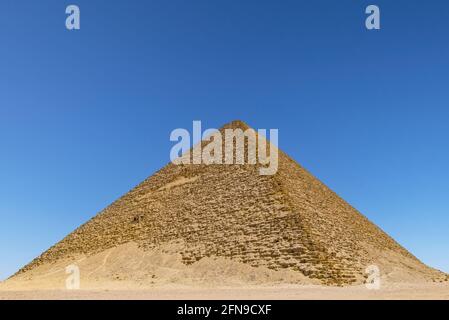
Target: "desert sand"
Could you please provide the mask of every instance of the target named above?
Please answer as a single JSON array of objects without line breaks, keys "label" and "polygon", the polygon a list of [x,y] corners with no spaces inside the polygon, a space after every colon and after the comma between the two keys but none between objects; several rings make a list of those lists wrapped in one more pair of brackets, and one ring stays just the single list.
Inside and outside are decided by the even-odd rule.
[{"label": "desert sand", "polygon": [[129,290],[124,289],[92,290],[4,290],[0,289],[0,300],[77,300],[198,300],[449,300],[449,284],[395,284],[376,290],[369,290],[362,286],[347,287],[343,288],[318,286],[301,286],[295,285],[273,286],[219,287],[201,288],[177,286],[155,287],[151,289]]},{"label": "desert sand", "polygon": [[[275,299],[430,299],[449,299],[449,282],[435,283],[421,282],[409,283],[397,279],[410,279],[410,275],[392,271],[381,275],[380,290],[370,290],[364,285],[340,287],[323,286],[316,280],[312,280],[293,270],[283,269],[277,271],[264,267],[251,267],[246,264],[219,257],[205,258],[190,265],[182,264],[182,257],[179,253],[179,243],[163,246],[156,250],[143,250],[135,243],[129,243],[92,256],[79,256],[75,258],[62,260],[52,264],[40,266],[24,274],[18,275],[0,284],[0,299],[152,299],[161,300],[196,299],[246,299],[250,300]],[[80,290],[66,290],[66,280],[71,275],[65,272],[68,265],[76,265],[80,272]]]}]

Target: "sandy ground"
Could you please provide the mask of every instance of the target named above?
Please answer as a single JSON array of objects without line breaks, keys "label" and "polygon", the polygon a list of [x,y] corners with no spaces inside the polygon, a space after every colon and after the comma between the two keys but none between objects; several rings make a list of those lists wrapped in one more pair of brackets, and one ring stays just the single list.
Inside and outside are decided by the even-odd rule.
[{"label": "sandy ground", "polygon": [[362,286],[341,288],[314,286],[290,286],[266,287],[256,286],[252,287],[198,288],[181,287],[177,286],[137,290],[24,290],[20,291],[8,290],[0,290],[0,300],[10,299],[65,300],[77,299],[98,300],[125,300],[129,299],[142,300],[213,300],[217,299],[240,300],[273,300],[282,299],[291,300],[324,299],[349,300],[370,299],[380,300],[389,299],[404,299],[408,300],[419,299],[428,299],[449,300],[449,284],[430,284],[424,285],[408,284],[399,284],[376,290],[369,290]]},{"label": "sandy ground", "polygon": [[[410,275],[402,268],[395,270],[382,269],[381,278],[381,288],[377,290],[370,290],[364,285],[345,287],[328,287],[320,285],[316,280],[312,280],[297,272],[289,270],[274,271],[264,267],[255,267],[223,258],[204,258],[188,267],[182,263],[178,245],[168,245],[155,250],[142,251],[136,244],[131,243],[90,256],[79,256],[49,264],[45,264],[0,283],[0,299],[119,299],[182,300],[227,299],[231,300],[320,299],[449,299],[449,281],[438,283],[418,281],[411,270]],[[80,286],[81,290],[66,290],[67,280],[72,276],[67,270],[68,266],[75,266],[79,269]]]}]

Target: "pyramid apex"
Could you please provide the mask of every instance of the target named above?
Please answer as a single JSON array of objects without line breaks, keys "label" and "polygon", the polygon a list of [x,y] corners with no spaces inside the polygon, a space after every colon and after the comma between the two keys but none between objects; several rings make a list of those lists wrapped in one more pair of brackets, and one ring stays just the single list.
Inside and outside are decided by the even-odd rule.
[{"label": "pyramid apex", "polygon": [[223,129],[239,129],[246,130],[250,128],[244,121],[236,119],[238,120],[234,120],[226,124],[221,128]]}]

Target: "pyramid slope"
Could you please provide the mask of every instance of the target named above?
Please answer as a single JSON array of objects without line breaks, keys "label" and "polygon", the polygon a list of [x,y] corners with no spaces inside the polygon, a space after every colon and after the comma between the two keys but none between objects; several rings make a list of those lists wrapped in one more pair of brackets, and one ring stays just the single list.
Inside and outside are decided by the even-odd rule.
[{"label": "pyramid slope", "polygon": [[[169,164],[136,187],[19,271],[18,275],[25,274],[39,266],[52,263],[80,255],[91,256],[130,242],[136,243],[144,250],[154,250],[174,241],[181,241],[185,244],[179,251],[183,264],[190,265],[210,256],[226,258],[255,267],[294,271],[328,285],[344,285],[364,282],[366,267],[373,264],[379,266],[380,270],[394,279],[396,274],[406,274],[411,279],[430,281],[444,277],[442,273],[426,266],[280,150],[278,173],[272,176],[261,176],[256,165],[179,165]],[[249,128],[242,121],[235,121],[221,128]]]}]

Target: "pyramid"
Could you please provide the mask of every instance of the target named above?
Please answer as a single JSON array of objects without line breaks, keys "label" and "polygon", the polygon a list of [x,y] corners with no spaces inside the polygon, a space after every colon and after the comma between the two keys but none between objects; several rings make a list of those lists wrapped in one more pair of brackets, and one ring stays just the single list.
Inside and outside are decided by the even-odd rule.
[{"label": "pyramid", "polygon": [[[265,268],[276,272],[286,270],[325,285],[347,285],[363,283],[367,277],[366,268],[371,265],[379,266],[381,273],[399,281],[404,278],[422,281],[434,281],[446,278],[444,274],[425,265],[283,152],[279,150],[279,167],[276,175],[264,176],[259,174],[258,165],[208,165],[200,164],[177,165],[170,163],[137,186],[20,270],[13,278],[23,277],[42,266],[48,265],[80,255],[90,257],[129,243],[135,243],[142,251],[151,251],[173,242],[183,243],[176,252],[185,266],[194,265],[210,258],[224,259],[255,268]],[[239,128],[246,131],[249,127],[241,121],[233,121],[219,130]]]}]

